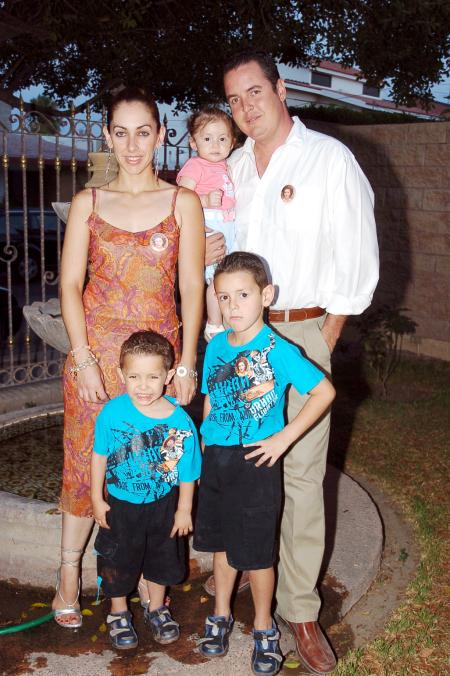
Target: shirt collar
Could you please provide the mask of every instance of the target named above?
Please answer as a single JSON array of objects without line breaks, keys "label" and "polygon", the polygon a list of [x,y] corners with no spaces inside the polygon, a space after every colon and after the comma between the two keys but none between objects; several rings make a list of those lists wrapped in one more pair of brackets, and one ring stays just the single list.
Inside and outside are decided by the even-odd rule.
[{"label": "shirt collar", "polygon": [[[295,145],[301,143],[305,138],[307,129],[297,116],[292,117],[293,125],[287,138],[283,145]],[[254,148],[255,140],[248,136],[243,146],[243,151],[249,154],[254,155]]]}]

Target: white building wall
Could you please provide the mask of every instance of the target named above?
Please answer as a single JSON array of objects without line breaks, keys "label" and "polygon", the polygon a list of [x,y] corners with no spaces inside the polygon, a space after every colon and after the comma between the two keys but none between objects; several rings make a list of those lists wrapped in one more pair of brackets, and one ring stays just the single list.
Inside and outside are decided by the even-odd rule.
[{"label": "white building wall", "polygon": [[308,68],[299,66],[299,67],[288,66],[284,64],[279,63],[278,68],[280,75],[282,79],[292,79],[301,82],[310,83],[311,81],[310,69]]},{"label": "white building wall", "polygon": [[345,78],[339,76],[333,75],[332,80],[332,89],[335,91],[344,92],[350,94],[355,94],[362,95],[363,91],[363,85],[362,81],[352,80]]}]

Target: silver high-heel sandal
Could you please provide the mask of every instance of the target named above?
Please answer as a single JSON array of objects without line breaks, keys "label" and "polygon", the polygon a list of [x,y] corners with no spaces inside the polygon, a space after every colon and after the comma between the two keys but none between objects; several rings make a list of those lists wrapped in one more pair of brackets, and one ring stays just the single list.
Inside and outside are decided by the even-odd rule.
[{"label": "silver high-heel sandal", "polygon": [[[83,550],[63,549],[62,547],[61,552],[61,565],[57,572],[56,590],[57,594],[65,605],[65,608],[53,609],[54,618],[59,626],[70,629],[79,629],[82,625],[82,616],[80,608],[74,608],[79,598],[80,590],[80,576],[78,579],[78,586],[76,598],[72,603],[68,603],[63,597],[60,591],[61,577],[61,566],[66,565],[74,567],[78,567]],[[81,554],[75,561],[70,561],[64,560],[63,555],[68,553]],[[76,617],[75,622],[61,622],[60,618],[68,615],[72,615]]]}]

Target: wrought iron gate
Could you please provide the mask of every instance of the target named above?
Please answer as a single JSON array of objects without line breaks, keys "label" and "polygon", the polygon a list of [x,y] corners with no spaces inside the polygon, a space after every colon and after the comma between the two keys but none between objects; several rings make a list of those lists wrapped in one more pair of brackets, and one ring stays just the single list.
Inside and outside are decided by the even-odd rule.
[{"label": "wrought iron gate", "polygon": [[[69,201],[87,180],[89,167],[88,152],[103,150],[102,128],[106,115],[92,115],[88,107],[82,120],[73,111],[68,117],[54,116],[48,117],[38,112],[25,112],[23,105],[10,116],[10,128],[0,125],[0,142],[2,150],[2,170],[0,174],[0,388],[60,376],[65,356],[47,345],[32,332],[22,316],[22,307],[36,301],[45,301],[58,295],[60,265],[64,225],[50,206],[52,202]],[[190,154],[184,129],[167,128],[166,140],[162,150],[162,175],[170,180]],[[167,127],[167,116],[163,121]]]}]

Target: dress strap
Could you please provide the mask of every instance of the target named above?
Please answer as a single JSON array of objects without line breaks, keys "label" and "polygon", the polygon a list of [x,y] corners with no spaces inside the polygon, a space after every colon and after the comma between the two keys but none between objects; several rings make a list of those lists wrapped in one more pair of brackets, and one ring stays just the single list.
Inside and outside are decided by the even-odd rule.
[{"label": "dress strap", "polygon": [[173,216],[175,211],[176,201],[180,186],[179,186],[175,188],[172,198],[171,207],[171,214],[169,215]]},{"label": "dress strap", "polygon": [[92,211],[95,215],[96,211],[96,188],[92,188],[91,190],[92,194]]}]

